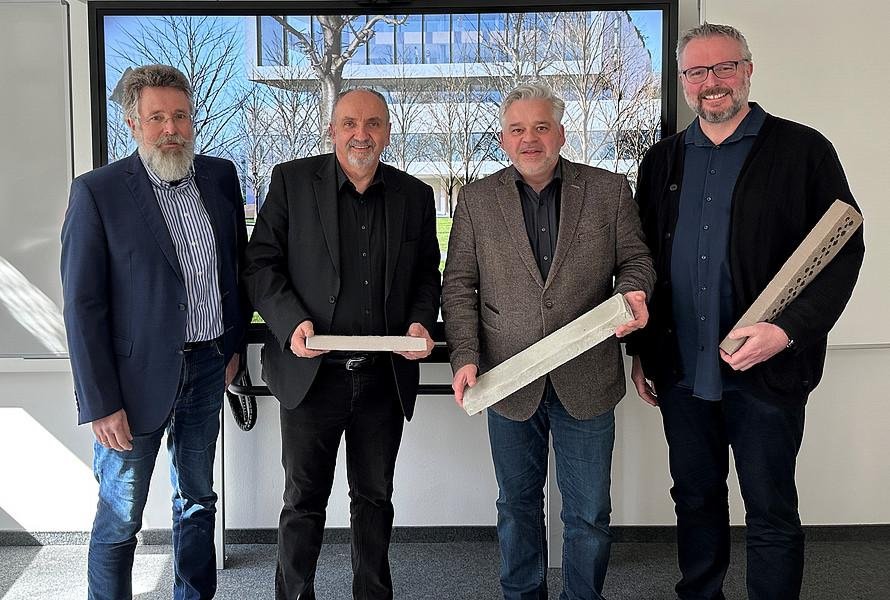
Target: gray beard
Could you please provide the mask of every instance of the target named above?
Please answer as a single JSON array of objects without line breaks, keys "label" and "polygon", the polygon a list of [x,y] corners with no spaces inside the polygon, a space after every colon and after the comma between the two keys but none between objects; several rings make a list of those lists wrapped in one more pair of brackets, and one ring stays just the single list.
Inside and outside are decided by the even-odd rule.
[{"label": "gray beard", "polygon": [[183,147],[176,151],[164,151],[147,143],[140,143],[138,147],[139,155],[157,176],[162,180],[167,182],[180,180],[187,177],[192,167],[194,158],[194,141],[186,141]]},{"label": "gray beard", "polygon": [[750,81],[746,80],[732,96],[732,104],[726,109],[720,112],[708,111],[703,108],[702,101],[696,98],[691,98],[683,92],[688,105],[698,116],[708,123],[717,124],[729,121],[737,115],[747,103],[750,89]]},{"label": "gray beard", "polygon": [[744,102],[738,98],[734,97],[732,105],[723,111],[717,112],[705,111],[699,103],[694,109],[697,115],[701,117],[704,121],[715,124],[729,121],[739,113],[743,106]]}]

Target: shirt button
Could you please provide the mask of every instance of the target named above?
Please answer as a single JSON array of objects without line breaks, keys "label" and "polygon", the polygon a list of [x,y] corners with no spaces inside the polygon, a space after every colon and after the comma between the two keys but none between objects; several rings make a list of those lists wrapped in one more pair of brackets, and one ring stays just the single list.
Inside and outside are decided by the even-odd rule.
[{"label": "shirt button", "polygon": [[548,256],[544,256],[543,259],[544,261],[548,261],[549,260]]},{"label": "shirt button", "polygon": [[676,184],[671,184],[669,187],[669,191],[675,191],[678,189],[678,185]]},{"label": "shirt button", "polygon": [[701,291],[705,291],[707,290],[707,286],[702,286],[700,287]]},{"label": "shirt button", "polygon": [[716,174],[716,170],[714,169],[709,170],[710,174]]},{"label": "shirt button", "polygon": [[364,280],[364,282],[363,282],[365,286],[369,285],[369,284],[368,280]]},{"label": "shirt button", "polygon": [[672,237],[672,233],[670,232],[666,232],[664,236],[666,240],[667,239],[670,239]]},{"label": "shirt button", "polygon": [[187,307],[186,304],[182,303],[179,303],[178,305],[178,309],[181,311],[185,311]]},{"label": "shirt button", "polygon": [[366,226],[365,225],[361,225],[361,230],[366,230]]},{"label": "shirt button", "polygon": [[706,202],[711,202],[712,200],[713,199],[709,196],[707,197],[706,198]]},{"label": "shirt button", "polygon": [[703,315],[701,315],[700,318],[701,321],[705,321],[706,319],[707,318]]},{"label": "shirt button", "polygon": [[541,230],[542,232],[546,232],[546,228],[544,227],[542,227]]},{"label": "shirt button", "polygon": [[362,257],[366,257],[367,255],[367,253],[365,252],[363,252],[361,253]]},{"label": "shirt button", "polygon": [[701,258],[701,260],[707,260],[707,256],[706,255],[702,255]]},{"label": "shirt button", "polygon": [[709,225],[704,225],[703,228],[705,230],[709,230]]},{"label": "shirt button", "polygon": [[335,296],[331,295],[330,297],[329,295],[329,303],[334,304],[336,299],[335,300]]},{"label": "shirt button", "polygon": [[546,300],[545,302],[545,306],[548,308],[552,308],[553,306],[553,301],[551,300]]}]

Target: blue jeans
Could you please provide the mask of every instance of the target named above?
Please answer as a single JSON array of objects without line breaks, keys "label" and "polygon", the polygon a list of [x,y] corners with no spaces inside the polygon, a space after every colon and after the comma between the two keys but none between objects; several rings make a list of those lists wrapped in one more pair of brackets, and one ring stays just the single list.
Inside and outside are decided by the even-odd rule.
[{"label": "blue jeans", "polygon": [[799,517],[795,473],[796,458],[802,441],[805,406],[783,403],[742,390],[724,391],[720,401],[706,401],[693,396],[689,388],[670,386],[658,395],[669,451],[670,469],[674,484],[671,490],[677,516],[678,559],[682,578],[675,589],[682,600],[723,600],[723,580],[730,562],[730,527],[727,480],[729,472],[729,450],[731,446],[746,512],[747,538],[747,591],[749,600],[794,600],[800,596],[804,559],[804,536]]},{"label": "blue jeans", "polygon": [[557,482],[562,498],[561,518],[564,524],[562,600],[600,599],[610,554],[611,536],[609,527],[611,508],[610,494],[612,453],[614,442],[614,410],[588,420],[577,420],[566,412],[548,378],[542,401],[537,410],[528,421],[512,421],[489,409],[488,422],[493,461],[499,489],[497,526],[501,555],[500,581],[505,600],[547,599],[547,542],[543,509],[548,460],[548,437],[552,434],[556,460]]},{"label": "blue jeans", "polygon": [[[163,435],[167,432],[167,448],[171,459],[170,476],[173,489],[173,522],[174,584],[173,597],[177,600],[213,598],[216,588],[214,536],[216,495],[213,490],[213,466],[224,385],[224,360],[216,343],[197,350],[185,352],[179,388],[172,412],[164,426],[153,432],[134,436],[131,451],[119,452],[94,443],[94,473],[99,485],[99,500],[90,540],[88,564],[88,599],[93,600],[119,600],[132,598],[132,570],[137,533],[140,529],[151,477]],[[134,386],[139,382],[123,382]]]}]

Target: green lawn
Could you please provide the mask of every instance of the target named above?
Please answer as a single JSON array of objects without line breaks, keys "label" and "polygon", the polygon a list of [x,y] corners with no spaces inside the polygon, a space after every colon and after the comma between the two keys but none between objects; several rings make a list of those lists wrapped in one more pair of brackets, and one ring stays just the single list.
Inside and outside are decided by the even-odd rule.
[{"label": "green lawn", "polygon": [[440,271],[444,271],[444,262],[446,254],[447,246],[453,219],[450,217],[437,217],[437,236],[442,257],[442,261],[440,263]]}]

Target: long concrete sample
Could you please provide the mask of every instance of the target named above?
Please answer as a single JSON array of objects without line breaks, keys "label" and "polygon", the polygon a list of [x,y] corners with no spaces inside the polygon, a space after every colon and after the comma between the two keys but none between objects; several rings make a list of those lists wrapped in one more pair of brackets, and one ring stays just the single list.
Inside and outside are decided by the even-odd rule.
[{"label": "long concrete sample", "polygon": [[[836,255],[862,223],[862,216],[849,204],[836,200],[788,259],[774,277],[736,324],[733,329],[752,325],[764,321],[771,322],[781,313]],[[729,354],[734,353],[748,338],[732,339],[725,337],[719,347]]]},{"label": "long concrete sample", "polygon": [[424,338],[408,336],[352,336],[330,335],[318,335],[306,338],[306,348],[313,350],[329,350],[367,352],[371,351],[390,352],[421,351],[426,350],[426,342]]},{"label": "long concrete sample", "polygon": [[613,335],[617,327],[633,319],[633,314],[623,296],[619,294],[606,301],[481,375],[474,386],[465,390],[462,407],[470,415],[478,413],[593,347]]}]

